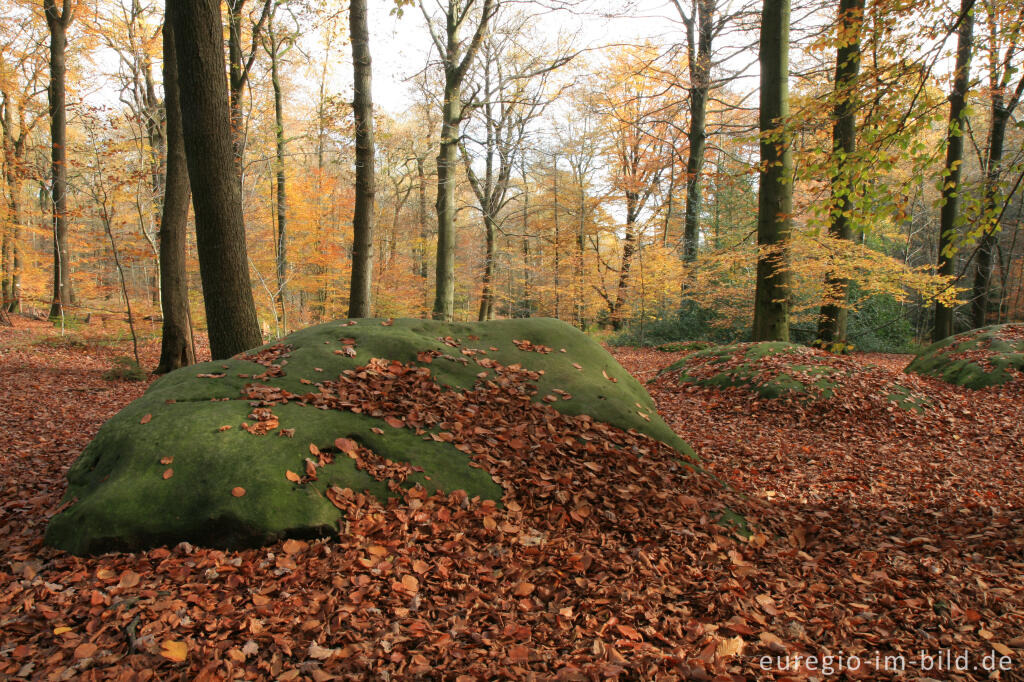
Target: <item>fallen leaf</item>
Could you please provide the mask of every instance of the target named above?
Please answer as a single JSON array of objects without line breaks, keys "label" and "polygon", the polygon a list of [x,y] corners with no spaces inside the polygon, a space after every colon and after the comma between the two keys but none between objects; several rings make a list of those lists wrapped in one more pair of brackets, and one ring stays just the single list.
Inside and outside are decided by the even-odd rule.
[{"label": "fallen leaf", "polygon": [[172,477],[174,472],[172,468],[168,468],[163,472],[162,476],[164,480],[166,480]]},{"label": "fallen leaf", "polygon": [[151,421],[152,417],[152,414],[147,413],[141,418],[139,423],[145,425],[143,424],[147,424]]},{"label": "fallen leaf", "polygon": [[301,477],[294,472],[290,470],[286,470],[285,477],[286,475],[287,480],[297,483],[301,481]]},{"label": "fallen leaf", "polygon": [[235,497],[243,497],[246,493],[246,489],[240,486],[236,486],[231,490],[231,494]]},{"label": "fallen leaf", "polygon": [[164,640],[161,645],[160,655],[169,660],[175,662],[185,662],[188,652],[188,647],[186,643],[182,641],[172,640]]}]

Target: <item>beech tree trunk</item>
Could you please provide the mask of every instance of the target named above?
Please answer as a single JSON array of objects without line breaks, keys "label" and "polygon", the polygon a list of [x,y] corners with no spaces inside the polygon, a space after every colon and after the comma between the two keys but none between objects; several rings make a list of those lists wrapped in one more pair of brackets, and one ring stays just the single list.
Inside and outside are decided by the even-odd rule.
[{"label": "beech tree trunk", "polygon": [[689,144],[686,171],[686,191],[684,241],[684,260],[696,261],[699,241],[699,224],[702,201],[701,177],[704,161],[706,142],[706,115],[710,81],[711,53],[715,4],[714,0],[697,0],[695,13],[699,28],[694,51],[694,35],[693,17],[686,23],[690,62],[690,75],[691,85],[689,92],[691,118],[687,136]]},{"label": "beech tree trunk", "polygon": [[280,309],[281,328],[288,330],[286,301],[287,297],[287,216],[288,212],[287,183],[285,168],[286,150],[286,142],[283,113],[283,91],[279,71],[279,64],[281,53],[281,40],[275,29],[273,12],[267,21],[267,50],[271,63],[271,78],[274,96],[275,128],[275,179],[274,183],[276,210],[276,237],[275,242],[276,290],[275,303]]},{"label": "beech tree trunk", "polygon": [[240,189],[235,172],[219,0],[178,0],[168,5],[168,18],[172,26],[177,67],[184,142],[195,213],[197,245],[212,359],[226,358],[261,344],[262,340],[250,283]]},{"label": "beech tree trunk", "polygon": [[166,126],[165,140],[167,155],[163,181],[164,193],[159,236],[160,254],[161,307],[163,316],[160,358],[156,373],[164,373],[196,363],[190,324],[186,267],[186,233],[190,194],[188,171],[183,138],[173,31],[172,25],[168,22],[163,26],[163,76],[165,96]]},{"label": "beech tree trunk", "polygon": [[753,331],[753,341],[789,341],[789,307],[790,285],[788,250],[792,221],[793,166],[790,136],[786,129],[789,112],[788,93],[788,65],[790,10],[790,0],[764,0],[761,21],[760,44],[760,110],[759,121],[761,166],[758,199],[758,254]]},{"label": "beech tree trunk", "polygon": [[43,0],[43,6],[50,35],[49,56],[50,78],[49,91],[49,104],[51,143],[51,198],[53,237],[53,293],[49,314],[51,318],[62,317],[73,300],[70,279],[70,254],[68,245],[67,194],[66,77],[66,58],[67,30],[73,19],[71,0],[63,0],[61,11],[56,8],[55,0]]},{"label": "beech tree trunk", "polygon": [[355,201],[353,221],[353,244],[349,315],[351,319],[370,317],[372,313],[372,283],[374,252],[373,248],[375,181],[374,157],[375,153],[371,79],[372,72],[368,30],[366,0],[350,0],[350,34],[353,54],[354,86],[353,109],[354,113],[356,150]]},{"label": "beech tree trunk", "polygon": [[[938,247],[937,272],[942,275],[951,276],[955,274],[955,232],[960,202],[959,195],[964,142],[964,132],[973,42],[973,21],[972,8],[975,0],[961,0],[954,81],[952,91],[949,97],[950,109],[944,177],[942,181],[939,242]],[[937,301],[934,316],[933,340],[937,341],[952,335],[954,331],[954,308]]]},{"label": "beech tree trunk", "polygon": [[[832,137],[833,154],[838,157],[831,188],[832,202],[828,234],[837,239],[851,240],[852,228],[849,216],[853,189],[851,176],[857,135],[856,119],[857,103],[856,88],[860,65],[860,30],[865,0],[840,0],[837,30],[839,44],[837,50],[834,89],[834,121]],[[846,342],[848,310],[845,305],[848,287],[848,280],[829,271],[824,282],[825,294],[830,300],[821,306],[819,314],[818,339],[824,343]]]}]

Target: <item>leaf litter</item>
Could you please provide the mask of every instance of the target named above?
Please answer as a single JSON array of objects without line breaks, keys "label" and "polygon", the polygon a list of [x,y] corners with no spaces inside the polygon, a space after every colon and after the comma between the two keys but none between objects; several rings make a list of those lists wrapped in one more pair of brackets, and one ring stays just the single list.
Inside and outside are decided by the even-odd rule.
[{"label": "leaf litter", "polygon": [[[463,394],[440,390],[421,369],[373,366],[365,381],[341,382],[331,400],[371,403],[398,428],[438,427],[504,486],[502,504],[403,487],[404,463],[389,463],[355,442],[335,446],[402,494],[383,503],[360,491],[328,489],[328,497],[345,512],[341,536],[307,542],[293,539],[259,549],[228,551],[179,546],[80,559],[40,545],[46,521],[60,505],[65,470],[105,420],[145,387],[111,385],[99,378],[105,361],[76,348],[56,353],[1,349],[0,393],[4,482],[0,531],[0,676],[47,679],[342,679],[440,677],[448,679],[807,679],[820,670],[762,670],[761,657],[803,653],[861,655],[957,649],[976,655],[1007,651],[1019,672],[1024,621],[1020,490],[1022,382],[974,393],[919,378],[913,386],[927,392],[934,406],[924,414],[887,409],[870,384],[825,402],[767,401],[741,390],[685,387],[666,377],[649,386],[663,416],[704,456],[708,470],[735,488],[725,491],[709,477],[694,473],[661,443],[581,417],[568,417],[530,399],[529,372],[495,367],[496,377]],[[618,359],[637,376],[648,378],[679,354],[621,350]],[[868,668],[858,677],[884,680],[896,673]],[[747,518],[749,533],[727,521],[736,512]],[[457,400],[459,410],[441,410],[437,400]],[[374,382],[390,383],[392,391],[373,395]],[[967,671],[959,679],[988,677]]]}]

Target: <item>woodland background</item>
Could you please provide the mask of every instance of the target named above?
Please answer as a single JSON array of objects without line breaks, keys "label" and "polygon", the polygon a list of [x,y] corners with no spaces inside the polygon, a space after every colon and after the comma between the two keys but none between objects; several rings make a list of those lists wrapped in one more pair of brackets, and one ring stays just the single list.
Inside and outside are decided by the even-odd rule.
[{"label": "woodland background", "polygon": [[[462,84],[456,178],[454,319],[552,315],[585,329],[613,329],[622,342],[654,343],[687,338],[749,339],[756,278],[759,157],[757,66],[761,6],[715,0],[674,1],[658,6],[669,29],[636,44],[597,43],[571,28],[582,18],[615,34],[616,18],[583,3],[487,3],[426,1],[394,8],[437,39],[448,15],[487,27]],[[848,342],[864,350],[906,351],[931,334],[936,298],[954,305],[956,329],[1024,318],[1024,239],[1021,234],[1024,131],[1016,106],[1021,94],[1021,7],[1004,0],[948,3],[874,0],[864,3],[796,2],[792,9],[787,130],[794,159],[790,305],[794,340],[813,342],[822,304],[850,309]],[[264,337],[347,314],[352,260],[355,158],[352,91],[340,74],[350,71],[346,5],[319,3],[231,0],[222,7],[251,281]],[[67,131],[66,154],[70,300],[61,323],[72,328],[88,315],[160,315],[159,238],[167,158],[161,46],[162,4],[140,0],[65,3]],[[43,314],[53,301],[54,239],[50,122],[52,25],[45,16],[55,3],[0,0],[0,117],[3,133],[0,282],[5,309]],[[409,86],[404,110],[374,110],[376,179],[372,279],[374,316],[429,316],[435,285],[437,160],[446,64],[435,47]],[[950,124],[956,42],[968,15],[973,20],[965,111]],[[843,12],[856,17],[860,72],[837,87],[837,53],[853,42]],[[191,321],[205,325],[192,224],[186,251]],[[857,148],[846,152],[833,142],[838,106],[846,102],[855,114]],[[940,214],[952,195],[960,202],[943,252],[953,274],[939,275]],[[1001,158],[992,160],[994,120],[1007,120]],[[963,160],[949,164],[947,142],[961,133]],[[848,240],[829,230],[838,212],[850,222]],[[849,295],[829,289],[828,278],[849,281]]]}]

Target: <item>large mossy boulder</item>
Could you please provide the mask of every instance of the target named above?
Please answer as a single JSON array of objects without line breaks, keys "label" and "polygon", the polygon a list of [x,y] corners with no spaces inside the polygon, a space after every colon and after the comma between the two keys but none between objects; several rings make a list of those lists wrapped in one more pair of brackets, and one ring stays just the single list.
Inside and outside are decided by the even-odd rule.
[{"label": "large mossy boulder", "polygon": [[[430,492],[464,490],[471,497],[500,500],[504,491],[474,459],[492,442],[496,448],[520,448],[527,460],[531,439],[558,439],[552,417],[634,431],[670,446],[696,467],[693,451],[662,421],[646,391],[600,345],[571,326],[549,318],[461,324],[408,320],[341,320],[311,327],[229,360],[209,362],[175,371],[156,381],[145,394],[107,422],[69,471],[65,508],[50,521],[45,542],[74,553],[131,550],[183,541],[219,547],[253,546],[286,537],[312,537],[337,532],[342,514],[338,496],[367,491],[382,500],[418,483]],[[486,424],[500,442],[477,426],[491,407],[536,423],[506,424],[494,416]],[[588,438],[565,438],[569,446],[585,454]]]},{"label": "large mossy boulder", "polygon": [[974,389],[1003,384],[1021,377],[1024,370],[1024,324],[1014,324],[994,325],[958,334],[939,341],[923,349],[907,367],[906,372],[937,378],[958,385]]}]

